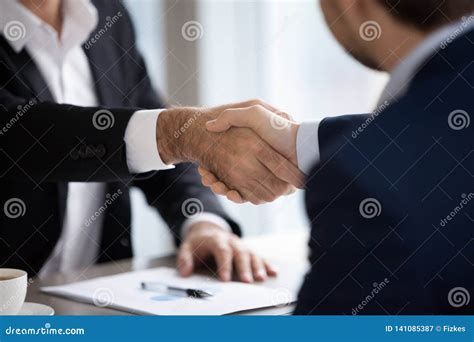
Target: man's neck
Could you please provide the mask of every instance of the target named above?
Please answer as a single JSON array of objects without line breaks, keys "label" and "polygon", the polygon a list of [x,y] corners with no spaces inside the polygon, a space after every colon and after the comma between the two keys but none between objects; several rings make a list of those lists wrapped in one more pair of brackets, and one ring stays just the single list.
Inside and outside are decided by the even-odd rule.
[{"label": "man's neck", "polygon": [[421,44],[428,35],[427,33],[406,28],[401,29],[403,30],[385,30],[386,37],[382,42],[382,39],[376,53],[380,69],[388,72],[392,72],[396,66]]},{"label": "man's neck", "polygon": [[58,36],[61,32],[62,21],[61,12],[61,0],[21,0],[21,3],[29,10],[38,17],[48,24],[58,32]]}]

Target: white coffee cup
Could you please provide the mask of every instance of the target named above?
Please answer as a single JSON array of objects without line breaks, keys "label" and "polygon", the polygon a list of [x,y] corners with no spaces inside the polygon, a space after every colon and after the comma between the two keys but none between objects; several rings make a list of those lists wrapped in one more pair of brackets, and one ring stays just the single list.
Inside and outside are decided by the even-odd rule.
[{"label": "white coffee cup", "polygon": [[25,300],[27,289],[27,272],[18,269],[0,268],[0,315],[16,315],[21,309]]}]

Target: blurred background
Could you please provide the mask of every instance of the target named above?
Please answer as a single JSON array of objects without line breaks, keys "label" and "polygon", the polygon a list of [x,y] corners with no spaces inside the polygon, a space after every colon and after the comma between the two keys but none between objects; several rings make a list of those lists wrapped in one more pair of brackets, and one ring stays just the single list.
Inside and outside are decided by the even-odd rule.
[{"label": "blurred background", "polygon": [[[278,1],[244,0],[231,1],[225,0],[127,0],[126,4],[134,20],[140,51],[144,54],[155,88],[173,105],[199,105],[210,106],[254,98],[260,98],[289,113],[298,121],[316,119],[335,115],[371,112],[387,80],[386,75],[372,71],[356,63],[336,42],[327,28],[317,1],[297,0]],[[222,200],[223,205],[228,209],[233,218],[240,222],[246,236],[274,232],[296,232],[307,227],[302,196],[300,192],[293,195],[262,206],[238,205]],[[149,209],[141,192],[135,189],[132,193],[134,247],[136,255],[140,257],[169,254],[174,248],[171,236],[155,211]]]}]

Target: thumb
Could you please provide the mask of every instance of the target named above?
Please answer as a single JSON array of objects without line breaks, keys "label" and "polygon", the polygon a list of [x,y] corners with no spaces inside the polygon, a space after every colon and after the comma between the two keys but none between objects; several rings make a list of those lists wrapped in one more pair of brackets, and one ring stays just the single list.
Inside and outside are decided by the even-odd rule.
[{"label": "thumb", "polygon": [[181,245],[178,255],[177,262],[177,266],[180,274],[184,277],[188,276],[193,272],[194,266],[194,262],[191,247],[189,243],[186,242]]},{"label": "thumb", "polygon": [[237,109],[228,109],[223,111],[219,116],[219,117],[206,123],[206,127],[208,131],[215,132],[223,132],[227,130],[232,127],[242,127],[253,128],[255,123],[252,119],[252,115],[255,118],[252,114],[250,108],[241,108]]}]

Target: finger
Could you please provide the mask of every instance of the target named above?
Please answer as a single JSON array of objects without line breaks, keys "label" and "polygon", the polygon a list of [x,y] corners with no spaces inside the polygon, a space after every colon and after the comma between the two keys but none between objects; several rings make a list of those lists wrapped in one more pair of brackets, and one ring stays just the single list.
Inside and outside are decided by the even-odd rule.
[{"label": "finger", "polygon": [[226,196],[227,194],[230,190],[223,182],[216,182],[210,185],[211,189],[214,193],[219,195]]},{"label": "finger", "polygon": [[292,116],[285,112],[281,111],[275,111],[277,112],[273,112],[277,115],[285,119],[290,121],[294,121],[294,118],[293,120]]},{"label": "finger", "polygon": [[210,178],[206,177],[202,177],[201,179],[201,183],[205,186],[208,187],[212,187],[210,186],[216,182],[214,181]]},{"label": "finger", "polygon": [[260,105],[269,110],[275,113],[279,111],[277,108],[271,105],[263,100],[259,99],[251,99],[253,100],[249,100],[237,103],[232,104],[225,107],[226,108],[242,108],[254,106],[256,105]]},{"label": "finger", "polygon": [[232,250],[229,245],[224,243],[220,243],[215,246],[211,251],[215,259],[217,266],[217,272],[220,279],[225,282],[230,281],[231,277],[232,267]]},{"label": "finger", "polygon": [[234,247],[234,261],[237,273],[239,278],[242,282],[249,283],[253,282],[252,268],[251,263],[251,258],[249,253],[244,249],[238,247]]},{"label": "finger", "polygon": [[223,111],[216,119],[208,121],[206,125],[207,130],[213,132],[223,132],[227,130],[231,127],[239,127],[250,128],[258,133],[260,127],[265,126],[266,115],[262,106],[253,106],[253,107],[230,109]]},{"label": "finger", "polygon": [[226,196],[228,200],[229,200],[233,202],[241,204],[246,202],[243,198],[238,191],[234,190],[232,190],[228,192]]},{"label": "finger", "polygon": [[216,182],[220,180],[214,175],[215,174],[200,166],[198,169],[199,174],[204,178],[206,178],[210,180],[212,182]]},{"label": "finger", "polygon": [[259,256],[252,254],[251,258],[253,275],[256,281],[264,281],[267,277],[267,273],[265,267],[265,265],[263,261]]},{"label": "finger", "polygon": [[258,154],[257,157],[275,176],[284,181],[298,188],[302,189],[304,186],[305,175],[292,163],[288,160],[275,151],[271,147],[267,147],[264,152]]},{"label": "finger", "polygon": [[271,277],[276,277],[278,274],[277,270],[270,264],[268,262],[264,261],[264,265],[266,270],[267,275]]},{"label": "finger", "polygon": [[194,263],[191,246],[188,242],[184,242],[181,246],[179,250],[177,261],[177,267],[181,276],[186,277],[190,275],[193,271],[194,267]]}]

